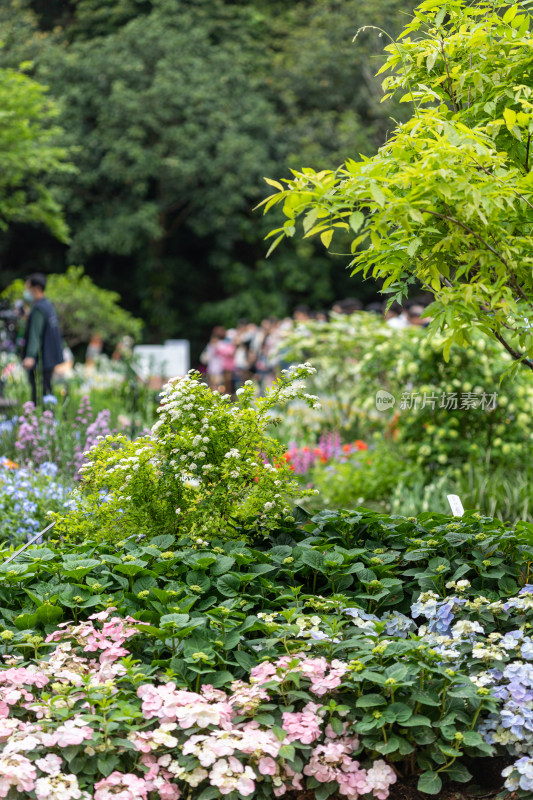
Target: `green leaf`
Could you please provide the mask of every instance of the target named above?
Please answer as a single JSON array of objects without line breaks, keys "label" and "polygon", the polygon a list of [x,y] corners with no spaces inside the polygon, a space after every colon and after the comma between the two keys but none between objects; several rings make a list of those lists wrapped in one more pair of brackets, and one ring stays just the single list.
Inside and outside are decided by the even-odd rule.
[{"label": "green leaf", "polygon": [[322,243],[326,249],[329,248],[332,239],[333,233],[333,229],[329,228],[331,229],[325,231],[321,233],[320,238]]},{"label": "green leaf", "polygon": [[349,220],[349,225],[356,234],[358,232],[364,222],[365,218],[364,214],[359,211],[355,211],[350,215]]},{"label": "green leaf", "polygon": [[505,108],[503,112],[503,116],[507,127],[510,132],[516,124],[517,118],[516,112],[509,108]]},{"label": "green leaf", "polygon": [[417,787],[419,791],[426,794],[435,795],[441,791],[442,785],[442,781],[438,773],[431,770],[427,770],[420,775],[418,780]]},{"label": "green leaf", "polygon": [[385,698],[381,695],[373,693],[365,694],[360,697],[356,700],[356,707],[363,708],[385,705],[387,702]]},{"label": "green leaf", "polygon": [[473,747],[484,744],[484,741],[482,737],[478,732],[474,731],[465,731],[463,735],[463,741],[466,746]]},{"label": "green leaf", "polygon": [[211,583],[209,577],[205,574],[207,573],[195,570],[194,570],[187,573],[186,578],[186,582],[189,587],[196,586],[200,587],[204,593],[210,588]]},{"label": "green leaf", "polygon": [[218,555],[215,564],[211,567],[210,572],[211,576],[220,576],[226,573],[234,566],[235,560],[229,556],[224,556]]},{"label": "green leaf", "polygon": [[472,779],[472,775],[469,771],[464,765],[459,762],[455,762],[453,765],[444,771],[444,774],[451,780],[465,783]]},{"label": "green leaf", "polygon": [[217,590],[225,597],[233,597],[237,595],[240,587],[240,581],[239,577],[233,574],[225,574],[216,581]]},{"label": "green leaf", "polygon": [[385,755],[396,752],[399,748],[399,739],[395,736],[391,736],[387,742],[380,742],[375,745],[375,749],[381,754]]},{"label": "green leaf", "polygon": [[318,217],[319,209],[315,207],[304,217],[303,223],[303,227],[305,234],[312,228],[316,221]]},{"label": "green leaf", "polygon": [[119,763],[119,757],[113,754],[108,754],[97,757],[97,764],[99,772],[105,777],[111,774],[116,767],[117,767]]},{"label": "green leaf", "polygon": [[295,757],[295,750],[294,745],[288,744],[281,746],[279,752],[279,756],[286,759],[291,760]]},{"label": "green leaf", "polygon": [[37,624],[38,620],[37,614],[36,613],[32,614],[21,614],[14,618],[13,622],[16,627],[20,630],[34,629]]},{"label": "green leaf", "polygon": [[165,627],[169,627],[178,629],[180,628],[187,627],[190,623],[190,618],[188,614],[173,613],[161,617],[159,622],[160,626]]},{"label": "green leaf", "polygon": [[60,607],[47,604],[45,604],[36,609],[37,620],[44,625],[48,625],[56,623],[63,616],[63,612]]},{"label": "green leaf", "polygon": [[518,6],[514,5],[516,6],[510,6],[503,16],[503,19],[502,17],[504,23],[509,23],[513,20],[516,15],[518,11]]},{"label": "green leaf", "polygon": [[157,588],[157,580],[150,576],[143,576],[134,581],[133,586],[133,593],[137,594],[142,591],[150,590],[152,588]]},{"label": "green leaf", "polygon": [[248,652],[240,650],[232,652],[232,655],[240,666],[247,672],[251,671],[250,670],[257,662]]},{"label": "green leaf", "polygon": [[73,564],[71,561],[63,562],[61,573],[65,576],[79,580],[90,572],[96,567],[100,566],[100,561],[93,559],[82,559]]},{"label": "green leaf", "polygon": [[265,182],[271,186],[279,190],[279,191],[283,191],[284,187],[279,182],[266,177],[264,177]]},{"label": "green leaf", "polygon": [[435,18],[435,25],[438,29],[441,26],[445,16],[447,12],[447,6],[446,4],[441,7]]},{"label": "green leaf", "polygon": [[208,786],[198,795],[197,800],[214,800],[220,796],[220,791],[218,787],[212,786]]},{"label": "green leaf", "polygon": [[174,536],[170,534],[165,534],[157,536],[150,539],[150,544],[158,548],[162,551],[168,551],[176,541]]},{"label": "green leaf", "polygon": [[401,724],[405,727],[416,727],[423,726],[432,727],[432,722],[428,717],[421,715],[414,715],[410,718]]},{"label": "green leaf", "polygon": [[385,196],[380,186],[374,182],[370,182],[370,192],[372,197],[379,206],[383,207],[385,204]]},{"label": "green leaf", "polygon": [[322,553],[316,550],[306,548],[303,552],[301,558],[304,564],[308,565],[314,569],[322,572],[324,568],[324,557]]}]

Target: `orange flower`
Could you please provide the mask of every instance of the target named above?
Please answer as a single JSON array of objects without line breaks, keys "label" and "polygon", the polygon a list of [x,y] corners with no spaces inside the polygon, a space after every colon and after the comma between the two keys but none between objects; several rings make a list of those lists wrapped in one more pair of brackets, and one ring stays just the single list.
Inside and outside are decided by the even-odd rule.
[{"label": "orange flower", "polygon": [[4,465],[10,469],[18,469],[18,464],[6,458],[3,463],[4,463]]},{"label": "orange flower", "polygon": [[357,450],[366,450],[368,449],[368,445],[364,442],[361,440],[355,440],[354,444]]},{"label": "orange flower", "polygon": [[345,444],[342,446],[342,450],[346,453],[347,453],[351,452],[352,446],[349,444]]}]

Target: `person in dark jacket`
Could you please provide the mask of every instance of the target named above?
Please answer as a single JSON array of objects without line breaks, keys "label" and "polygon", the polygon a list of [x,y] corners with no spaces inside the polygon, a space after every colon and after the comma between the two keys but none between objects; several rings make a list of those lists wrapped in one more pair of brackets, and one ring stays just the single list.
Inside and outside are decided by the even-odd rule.
[{"label": "person in dark jacket", "polygon": [[37,404],[38,395],[41,402],[43,397],[51,394],[51,380],[54,368],[63,361],[63,354],[62,341],[58,320],[54,306],[45,296],[46,278],[43,274],[35,273],[26,279],[24,296],[26,301],[31,304],[31,308],[26,329],[25,342],[22,365],[27,370],[31,386],[33,403]]}]

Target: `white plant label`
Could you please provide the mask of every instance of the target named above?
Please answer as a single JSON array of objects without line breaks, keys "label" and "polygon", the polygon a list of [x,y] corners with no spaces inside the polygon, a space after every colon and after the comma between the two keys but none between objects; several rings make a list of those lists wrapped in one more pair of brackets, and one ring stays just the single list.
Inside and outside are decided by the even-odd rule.
[{"label": "white plant label", "polygon": [[453,515],[459,517],[463,516],[464,510],[462,503],[458,495],[448,495],[447,498],[451,508]]}]

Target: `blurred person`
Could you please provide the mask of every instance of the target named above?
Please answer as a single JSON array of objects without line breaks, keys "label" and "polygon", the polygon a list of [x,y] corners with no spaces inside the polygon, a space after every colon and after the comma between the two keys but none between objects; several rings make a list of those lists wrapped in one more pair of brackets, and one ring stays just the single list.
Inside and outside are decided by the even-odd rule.
[{"label": "blurred person", "polygon": [[375,313],[381,316],[382,312],[382,303],[377,301],[369,303],[365,307],[365,311],[369,313]]},{"label": "blurred person", "polygon": [[222,326],[218,325],[213,328],[209,342],[200,357],[201,362],[206,365],[206,369],[209,385],[212,390],[224,392],[225,387],[224,384],[224,342],[226,335],[226,329]]},{"label": "blurred person", "polygon": [[355,298],[347,298],[336,302],[332,308],[332,310],[334,313],[347,315],[363,310],[363,304],[359,299]]},{"label": "blurred person", "polygon": [[409,306],[407,310],[407,316],[409,324],[412,325],[426,327],[428,326],[431,320],[430,318],[424,317],[425,307],[421,304],[416,303]]},{"label": "blurred person", "polygon": [[306,305],[298,305],[294,310],[293,314],[293,318],[296,323],[299,324],[305,323],[311,319],[311,313],[309,307]]},{"label": "blurred person", "polygon": [[258,327],[244,319],[241,319],[238,324],[234,341],[235,346],[234,363],[235,389],[250,377],[251,362],[253,357],[251,351],[251,347]]},{"label": "blurred person", "polygon": [[226,331],[225,337],[219,344],[219,352],[222,360],[224,385],[226,393],[233,393],[233,377],[235,370],[235,340],[236,332],[234,328]]},{"label": "blurred person", "polygon": [[263,320],[252,344],[252,349],[255,354],[255,367],[257,380],[263,391],[274,383],[275,375],[274,352],[276,341],[277,320],[271,318]]},{"label": "blurred person", "polygon": [[93,369],[96,365],[97,359],[102,355],[103,347],[103,339],[101,335],[97,333],[93,333],[87,347],[85,361],[85,366]]},{"label": "blurred person", "polygon": [[52,394],[51,382],[54,368],[64,361],[62,340],[57,315],[53,304],[45,297],[46,283],[46,277],[41,273],[32,273],[25,282],[24,299],[31,307],[26,328],[22,365],[27,370],[30,383],[33,403],[42,402],[42,398]]},{"label": "blurred person", "polygon": [[112,356],[112,361],[128,361],[132,358],[134,341],[132,337],[128,335],[124,335],[120,340],[116,346]]},{"label": "blurred person", "polygon": [[[69,378],[73,377],[74,361],[74,356],[69,346],[65,343],[63,343],[63,362],[55,367],[54,372],[54,380],[57,380],[59,383],[66,384]],[[61,391],[64,392],[64,385]]]}]

